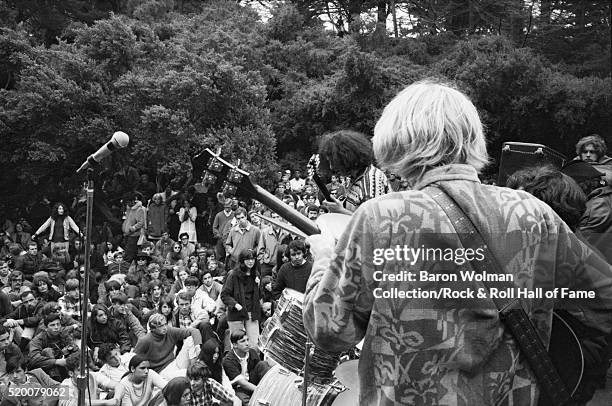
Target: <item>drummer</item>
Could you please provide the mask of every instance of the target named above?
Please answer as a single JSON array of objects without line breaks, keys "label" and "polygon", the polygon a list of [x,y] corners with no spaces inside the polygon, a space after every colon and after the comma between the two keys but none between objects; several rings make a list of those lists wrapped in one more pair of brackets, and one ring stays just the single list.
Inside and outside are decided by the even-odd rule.
[{"label": "drummer", "polygon": [[305,292],[307,282],[312,269],[312,263],[306,259],[308,252],[308,248],[303,240],[294,240],[289,243],[288,249],[289,251],[290,261],[285,263],[281,266],[275,279],[272,284],[272,296],[274,300],[278,300],[286,287],[297,291],[301,293]]}]

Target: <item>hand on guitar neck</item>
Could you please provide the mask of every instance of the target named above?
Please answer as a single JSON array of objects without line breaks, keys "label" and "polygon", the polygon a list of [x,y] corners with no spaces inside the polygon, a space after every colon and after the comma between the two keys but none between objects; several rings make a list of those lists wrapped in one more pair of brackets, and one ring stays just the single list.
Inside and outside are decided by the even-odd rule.
[{"label": "hand on guitar neck", "polygon": [[331,194],[326,185],[323,181],[319,175],[317,170],[319,159],[317,153],[310,158],[307,169],[309,175],[313,180],[321,192],[325,199],[326,200],[321,201],[321,205],[329,210],[330,213],[336,213],[348,215],[352,215],[351,211],[344,208],[342,202],[333,196]]}]

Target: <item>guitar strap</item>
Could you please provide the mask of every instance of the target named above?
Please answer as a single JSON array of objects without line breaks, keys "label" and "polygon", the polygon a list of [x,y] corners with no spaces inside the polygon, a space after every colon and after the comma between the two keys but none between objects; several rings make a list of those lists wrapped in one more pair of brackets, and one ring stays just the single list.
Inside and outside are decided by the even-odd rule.
[{"label": "guitar strap", "polygon": [[[498,310],[500,319],[510,331],[536,377],[542,392],[549,402],[541,402],[545,399],[540,399],[539,405],[547,404],[567,406],[576,404],[575,403],[560,376],[538,334],[521,304],[520,299],[510,299],[492,298]],[[499,263],[470,219],[450,196],[438,185],[430,185],[423,190],[441,207],[451,221],[462,243],[465,248],[481,249],[485,258],[481,261],[472,261],[471,263],[475,271],[502,274],[506,274]],[[509,280],[505,282],[497,282],[500,289],[515,289],[515,284]],[[484,280],[485,289],[489,290],[486,280]]]}]

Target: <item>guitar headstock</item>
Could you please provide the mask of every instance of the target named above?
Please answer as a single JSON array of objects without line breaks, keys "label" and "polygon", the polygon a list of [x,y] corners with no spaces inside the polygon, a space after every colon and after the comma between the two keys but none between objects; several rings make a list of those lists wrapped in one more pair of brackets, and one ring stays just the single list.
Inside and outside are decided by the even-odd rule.
[{"label": "guitar headstock", "polygon": [[257,194],[255,186],[251,181],[249,177],[249,173],[228,162],[220,157],[220,150],[216,153],[209,149],[207,149],[194,158],[194,161],[203,163],[207,160],[202,172],[203,178],[203,183],[209,188],[222,192],[224,196],[229,197],[239,194],[251,198],[256,198]]}]

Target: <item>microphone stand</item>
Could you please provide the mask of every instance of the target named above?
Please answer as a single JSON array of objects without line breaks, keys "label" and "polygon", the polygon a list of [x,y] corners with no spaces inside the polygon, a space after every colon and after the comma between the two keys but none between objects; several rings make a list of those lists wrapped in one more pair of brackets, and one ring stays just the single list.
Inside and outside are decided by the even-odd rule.
[{"label": "microphone stand", "polygon": [[302,388],[302,406],[307,406],[308,390],[308,383],[310,372],[310,360],[314,352],[314,345],[307,336],[307,339],[305,345],[306,348],[305,353],[304,378]]},{"label": "microphone stand", "polygon": [[88,383],[88,371],[86,370],[88,357],[87,345],[88,323],[88,313],[89,291],[91,260],[90,262],[91,248],[92,225],[94,188],[93,175],[93,169],[88,167],[87,171],[86,204],[87,204],[86,217],[85,250],[85,274],[83,284],[83,299],[81,311],[82,328],[81,333],[80,362],[79,376],[77,377],[78,399],[78,406],[85,406],[86,394]]}]

